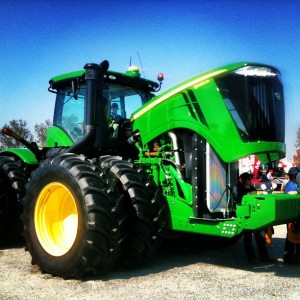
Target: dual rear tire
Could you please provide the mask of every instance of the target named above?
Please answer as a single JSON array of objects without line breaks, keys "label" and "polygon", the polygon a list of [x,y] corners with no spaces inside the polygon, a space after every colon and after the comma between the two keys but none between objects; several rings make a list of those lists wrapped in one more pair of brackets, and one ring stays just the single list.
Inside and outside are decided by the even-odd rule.
[{"label": "dual rear tire", "polygon": [[109,156],[104,156],[97,160],[89,161],[85,157],[67,153],[44,160],[37,169],[32,172],[31,179],[26,187],[27,193],[24,199],[24,231],[27,247],[32,257],[32,261],[40,267],[41,271],[66,278],[81,278],[91,274],[99,274],[112,268],[116,263],[126,265],[134,265],[141,264],[149,258],[158,244],[159,227],[155,220],[157,210],[151,189],[146,184],[145,178],[134,170],[133,166],[119,157]]},{"label": "dual rear tire", "polygon": [[122,223],[122,214],[115,214],[115,204],[102,189],[103,183],[97,171],[97,167],[83,157],[72,154],[64,154],[59,156],[47,159],[41,163],[40,167],[32,172],[32,177],[27,186],[27,192],[24,202],[24,231],[27,247],[32,257],[33,262],[39,266],[41,271],[66,278],[81,278],[89,274],[95,274],[103,272],[111,268],[120,254],[120,246],[124,237],[120,227]]},{"label": "dual rear tire", "polygon": [[127,216],[124,229],[126,232],[126,238],[123,244],[123,252],[119,259],[119,264],[129,267],[141,265],[150,258],[160,243],[161,224],[159,221],[159,214],[162,208],[155,197],[154,188],[144,175],[138,172],[131,163],[123,160],[118,156],[104,156],[99,159],[99,163],[102,175],[106,183],[105,190],[109,192],[114,201],[118,203],[122,202],[122,208]]}]

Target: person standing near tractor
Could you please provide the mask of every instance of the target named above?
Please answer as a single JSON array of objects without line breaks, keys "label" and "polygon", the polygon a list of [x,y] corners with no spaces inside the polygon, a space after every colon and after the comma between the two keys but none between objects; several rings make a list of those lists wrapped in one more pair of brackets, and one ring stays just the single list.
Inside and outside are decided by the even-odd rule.
[{"label": "person standing near tractor", "polygon": [[[285,242],[284,253],[284,262],[288,264],[296,263],[299,264],[300,262],[300,221],[287,224],[287,234]],[[291,167],[288,173],[290,180],[286,184],[284,188],[284,193],[289,194],[298,194],[298,189],[297,181],[296,179],[299,173],[298,167]]]},{"label": "person standing near tractor", "polygon": [[[258,263],[252,242],[252,236],[254,235],[261,263],[262,262],[270,262],[268,251],[266,247],[265,240],[264,236],[262,234],[263,230],[244,230],[244,247],[249,264],[254,264]],[[240,180],[237,187],[237,199],[239,204],[240,204],[243,196],[247,194],[256,194],[257,192],[253,185],[251,183],[252,179],[249,173],[245,172],[240,175]]]},{"label": "person standing near tractor", "polygon": [[285,173],[285,178],[282,182],[281,189],[280,190],[283,194],[284,190],[284,189],[286,185],[289,180],[289,174],[287,173]]},{"label": "person standing near tractor", "polygon": [[272,183],[274,179],[273,174],[274,172],[271,168],[267,174],[267,178],[270,183]]},{"label": "person standing near tractor", "polygon": [[286,184],[284,188],[284,193],[288,194],[292,194],[297,193],[298,186],[297,185],[296,177],[299,172],[297,167],[291,167],[288,172],[289,177],[289,181]]}]

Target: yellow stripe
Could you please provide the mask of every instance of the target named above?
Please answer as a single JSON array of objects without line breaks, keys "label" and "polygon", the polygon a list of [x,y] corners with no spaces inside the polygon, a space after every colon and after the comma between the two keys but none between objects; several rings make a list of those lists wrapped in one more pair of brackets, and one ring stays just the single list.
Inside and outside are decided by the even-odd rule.
[{"label": "yellow stripe", "polygon": [[171,91],[165,95],[160,98],[159,98],[150,104],[148,105],[143,109],[135,114],[131,117],[131,121],[135,120],[143,114],[162,102],[167,99],[171,97],[189,87],[197,84],[207,79],[216,75],[218,75],[226,71],[227,71],[227,69],[223,69],[206,75],[196,79],[181,86]]}]

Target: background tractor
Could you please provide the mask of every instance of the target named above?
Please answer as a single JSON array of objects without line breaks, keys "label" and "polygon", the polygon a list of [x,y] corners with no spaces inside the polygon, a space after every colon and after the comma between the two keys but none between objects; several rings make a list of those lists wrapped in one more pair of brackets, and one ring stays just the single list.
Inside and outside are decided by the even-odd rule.
[{"label": "background tractor", "polygon": [[31,254],[33,263],[39,265],[41,271],[68,278],[103,272],[118,264],[128,266],[141,264],[150,257],[159,245],[161,239],[170,237],[182,232],[202,234],[234,240],[245,229],[257,229],[293,221],[300,217],[300,195],[271,194],[267,195],[245,195],[240,204],[236,204],[234,190],[239,177],[238,160],[250,154],[256,155],[262,163],[270,163],[285,156],[284,131],[284,105],[283,90],[279,71],[271,66],[249,63],[236,63],[196,76],[156,96],[152,94],[159,90],[161,84],[141,78],[138,69],[132,68],[126,73],[109,72],[107,60],[99,64],[86,64],[83,70],[54,77],[50,81],[49,91],[56,95],[53,125],[47,131],[47,147],[40,149],[33,143],[28,143],[7,127],[1,131],[22,142],[26,148],[6,149],[0,152],[0,180],[1,190],[0,201],[3,212],[1,216],[2,228],[10,219],[10,213],[16,216],[21,208],[27,248]]}]

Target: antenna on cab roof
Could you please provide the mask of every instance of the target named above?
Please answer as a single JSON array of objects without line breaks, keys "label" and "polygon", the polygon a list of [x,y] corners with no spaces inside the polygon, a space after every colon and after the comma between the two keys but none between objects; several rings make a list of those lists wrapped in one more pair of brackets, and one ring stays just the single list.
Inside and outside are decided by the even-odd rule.
[{"label": "antenna on cab roof", "polygon": [[143,73],[143,77],[146,78],[142,64],[139,53],[138,51],[137,53],[141,67]]}]

